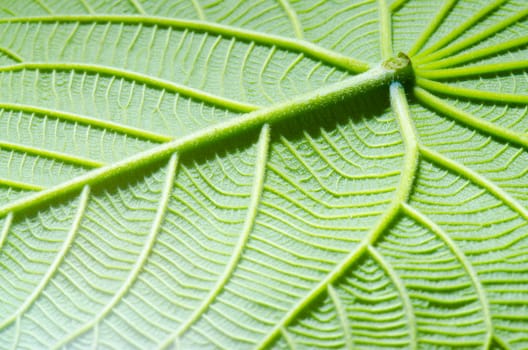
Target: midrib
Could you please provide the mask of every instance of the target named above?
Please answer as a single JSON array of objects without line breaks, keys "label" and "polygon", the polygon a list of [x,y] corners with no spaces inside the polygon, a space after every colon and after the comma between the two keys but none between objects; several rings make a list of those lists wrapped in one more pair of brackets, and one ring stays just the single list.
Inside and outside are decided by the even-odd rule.
[{"label": "midrib", "polygon": [[181,153],[248,132],[257,129],[266,123],[272,124],[330,106],[340,104],[353,97],[364,95],[368,92],[380,87],[387,86],[394,80],[408,78],[412,73],[409,60],[403,57],[397,57],[386,61],[385,63],[360,74],[300,96],[288,102],[268,108],[257,110],[218,124],[210,126],[187,136],[161,145],[113,164],[99,168],[57,186],[39,192],[34,195],[12,202],[0,208],[0,218],[13,211],[23,210],[43,203],[59,196],[82,190],[83,186],[97,184],[125,173],[165,159],[175,152]]}]

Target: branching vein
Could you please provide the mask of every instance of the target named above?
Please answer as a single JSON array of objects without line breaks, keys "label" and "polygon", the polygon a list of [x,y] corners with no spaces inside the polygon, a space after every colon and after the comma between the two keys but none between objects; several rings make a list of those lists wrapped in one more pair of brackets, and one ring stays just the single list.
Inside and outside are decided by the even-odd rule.
[{"label": "branching vein", "polygon": [[484,318],[484,323],[486,330],[486,337],[484,343],[484,349],[488,349],[490,345],[493,334],[493,328],[491,314],[489,307],[489,303],[485,291],[475,270],[465,254],[461,251],[456,243],[436,224],[416,209],[405,203],[404,203],[402,208],[404,213],[417,222],[435,234],[442,240],[458,259],[466,271],[477,293],[481,305]]},{"label": "branching vein", "polygon": [[167,173],[158,208],[149,233],[147,237],[142,250],[140,254],[137,258],[134,265],[119,290],[113,294],[113,298],[105,306],[91,321],[76,329],[67,336],[56,343],[53,347],[55,349],[59,348],[69,343],[70,341],[98,325],[106,315],[110,313],[113,309],[124,297],[137,278],[148,258],[150,254],[162,223],[163,222],[174,183],[178,158],[178,156],[175,152],[171,157],[167,167]]},{"label": "branching vein", "polygon": [[172,344],[176,339],[181,337],[204,313],[223,289],[235,270],[242,256],[247,241],[254,226],[258,208],[261,198],[264,182],[267,160],[270,137],[270,129],[269,125],[265,124],[262,129],[259,138],[254,180],[252,191],[243,228],[230,259],[225,268],[223,274],[219,277],[215,286],[211,288],[210,292],[200,305],[196,309],[188,319],[171,335],[160,343],[159,348],[166,348]]}]

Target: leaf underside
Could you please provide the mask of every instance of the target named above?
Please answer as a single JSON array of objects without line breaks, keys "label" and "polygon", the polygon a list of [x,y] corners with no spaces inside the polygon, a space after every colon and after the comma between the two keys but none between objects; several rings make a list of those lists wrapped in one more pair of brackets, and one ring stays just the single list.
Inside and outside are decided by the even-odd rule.
[{"label": "leaf underside", "polygon": [[[359,348],[453,348],[528,349],[528,7],[525,1],[415,0],[277,1],[15,0],[0,1],[0,349],[27,348]],[[414,73],[412,81],[394,81],[326,103],[323,89],[355,82],[352,77],[368,73],[400,51],[410,56]],[[290,110],[283,120],[275,112]]]}]

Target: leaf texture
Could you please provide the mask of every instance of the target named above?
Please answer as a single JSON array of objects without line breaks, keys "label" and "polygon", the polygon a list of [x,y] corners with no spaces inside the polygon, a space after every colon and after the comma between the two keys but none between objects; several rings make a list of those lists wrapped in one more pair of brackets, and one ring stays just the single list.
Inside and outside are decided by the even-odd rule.
[{"label": "leaf texture", "polygon": [[[349,348],[528,349],[528,153],[527,4],[523,1],[419,0],[311,1],[185,1],[25,0],[0,3],[0,348],[116,348]],[[412,72],[404,57],[394,58],[400,50],[409,56]]]}]

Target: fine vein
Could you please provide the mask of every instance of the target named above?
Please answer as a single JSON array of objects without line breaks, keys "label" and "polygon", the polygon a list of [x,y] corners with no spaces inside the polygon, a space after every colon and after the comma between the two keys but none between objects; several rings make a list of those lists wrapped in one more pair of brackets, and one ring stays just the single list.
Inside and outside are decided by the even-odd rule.
[{"label": "fine vein", "polygon": [[6,217],[3,225],[2,230],[0,233],[0,252],[6,239],[12,224],[14,215],[13,212],[10,212]]},{"label": "fine vein", "polygon": [[[27,310],[31,307],[48,284],[53,276],[56,272],[71,246],[74,238],[78,230],[87,205],[90,192],[90,188],[87,184],[83,189],[83,190],[80,196],[77,212],[75,216],[71,227],[66,237],[65,238],[60,250],[56,254],[56,256],[37,286],[33,288],[31,295],[27,297],[22,305],[12,314],[4,319],[0,324],[0,329],[5,327],[17,319]],[[8,218],[12,218],[12,212]]]},{"label": "fine vein", "polygon": [[254,226],[258,208],[261,198],[263,189],[270,137],[270,128],[268,124],[264,124],[259,137],[255,170],[255,175],[246,217],[242,231],[230,259],[225,268],[222,275],[218,279],[216,285],[212,288],[210,292],[187,320],[172,334],[160,343],[159,348],[167,348],[177,338],[181,337],[204,313],[223,289],[235,270],[242,256],[245,245]]},{"label": "fine vein", "polygon": [[348,349],[352,349],[354,348],[350,322],[349,322],[346,310],[337,291],[335,289],[332,284],[329,284],[327,288],[327,292],[334,305],[344,335],[345,341],[345,347]]},{"label": "fine vein", "polygon": [[89,14],[94,14],[96,13],[90,5],[86,0],[81,0],[81,4],[82,4]]},{"label": "fine vein", "polygon": [[11,50],[8,49],[4,47],[0,47],[0,53],[2,53],[13,60],[20,63],[21,62],[23,62],[23,58]]},{"label": "fine vein", "polygon": [[142,250],[130,272],[120,288],[113,296],[110,302],[89,322],[76,329],[67,336],[56,343],[52,348],[56,349],[65,345],[75,338],[86,332],[93,327],[99,324],[104,317],[121,301],[136,280],[150,254],[160,228],[163,222],[174,183],[178,159],[177,153],[173,153],[167,167],[167,173],[157,211],[150,230],[145,242]]},{"label": "fine vein", "polygon": [[200,20],[205,21],[206,19],[206,17],[203,9],[200,3],[199,4],[199,0],[192,0],[193,7],[194,7],[198,17]]},{"label": "fine vein", "polygon": [[303,30],[302,25],[300,21],[296,12],[290,3],[289,0],[279,0],[280,3],[286,13],[292,24],[296,38],[301,39],[303,39]]},{"label": "fine vein", "polygon": [[138,2],[138,0],[129,0],[130,2],[138,12],[141,15],[146,15],[146,12],[142,6],[141,3]]}]

